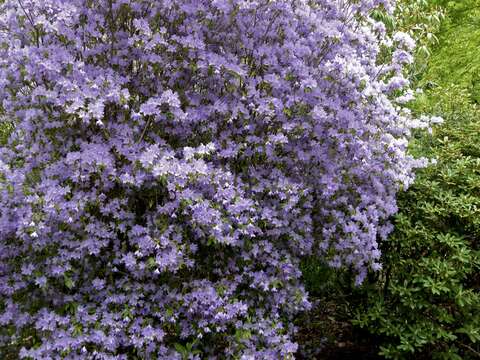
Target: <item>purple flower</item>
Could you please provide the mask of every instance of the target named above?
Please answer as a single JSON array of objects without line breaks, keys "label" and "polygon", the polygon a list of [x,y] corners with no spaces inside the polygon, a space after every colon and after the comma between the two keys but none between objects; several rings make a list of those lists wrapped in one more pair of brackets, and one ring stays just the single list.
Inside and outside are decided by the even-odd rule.
[{"label": "purple flower", "polygon": [[19,343],[30,344],[19,337],[39,328],[35,349],[22,349],[17,356],[41,359],[78,356],[103,359],[151,358],[180,359],[179,345],[193,338],[201,342],[187,345],[204,352],[196,358],[229,357],[247,359],[278,359],[294,355],[298,347],[292,341],[295,328],[285,320],[310,307],[298,266],[302,257],[316,254],[335,267],[347,265],[356,269],[360,284],[369,269],[380,269],[377,239],[385,239],[393,228],[388,219],[397,211],[395,196],[401,184],[406,187],[413,181],[413,168],[426,164],[405,154],[411,128],[427,128],[439,119],[415,119],[397,106],[413,96],[402,70],[411,60],[412,40],[404,34],[396,34],[390,44],[393,58],[381,64],[380,49],[389,42],[382,24],[366,19],[377,4],[389,8],[393,1],[358,0],[349,7],[341,7],[336,0],[301,1],[189,0],[156,1],[124,0],[41,0],[3,0],[0,5],[0,122],[5,118],[15,126],[0,147],[0,302],[5,310],[0,316],[0,323],[12,325],[0,330],[0,348],[11,338],[10,329],[15,328]]}]

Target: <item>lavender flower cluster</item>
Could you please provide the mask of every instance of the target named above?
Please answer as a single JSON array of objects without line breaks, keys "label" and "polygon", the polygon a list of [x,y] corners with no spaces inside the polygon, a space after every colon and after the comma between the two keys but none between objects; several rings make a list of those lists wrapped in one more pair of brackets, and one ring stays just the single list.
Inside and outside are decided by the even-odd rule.
[{"label": "lavender flower cluster", "polygon": [[422,163],[406,155],[407,139],[415,122],[396,100],[409,90],[401,69],[411,61],[412,39],[400,33],[389,39],[383,26],[367,16],[374,7],[391,8],[390,0],[7,0],[0,2],[0,120],[14,125],[7,142],[0,149],[0,347],[18,347],[20,358],[43,359],[291,359],[298,348],[291,338],[295,330],[291,320],[298,312],[310,308],[298,265],[303,256],[317,254],[336,266],[352,266],[360,284],[368,269],[380,268],[377,241],[386,237],[392,228],[387,219],[396,212],[395,192],[412,182],[412,169]]}]

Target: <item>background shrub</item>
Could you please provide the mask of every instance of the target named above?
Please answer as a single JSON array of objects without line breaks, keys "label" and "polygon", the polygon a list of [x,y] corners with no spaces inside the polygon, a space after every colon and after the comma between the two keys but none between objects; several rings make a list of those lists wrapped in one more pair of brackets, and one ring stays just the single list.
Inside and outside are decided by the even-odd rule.
[{"label": "background shrub", "polygon": [[463,359],[478,358],[480,335],[480,280],[479,276],[480,258],[480,194],[479,190],[480,152],[480,113],[475,101],[474,74],[478,56],[475,21],[478,17],[478,10],[472,1],[444,3],[448,15],[442,26],[441,40],[418,85],[427,90],[410,105],[414,113],[432,113],[442,116],[446,123],[434,128],[432,136],[419,133],[411,143],[410,153],[437,159],[437,164],[418,171],[415,183],[406,193],[399,196],[400,211],[395,220],[395,231],[382,246],[384,270],[376,278],[376,291],[368,291],[364,293],[368,301],[362,305],[354,323],[366,328],[373,334],[378,335],[382,354],[388,358]]},{"label": "background shrub", "polygon": [[382,245],[384,270],[378,281],[378,291],[369,291],[366,311],[359,314],[355,323],[361,326],[367,326],[371,332],[382,336],[382,354],[389,358],[418,358],[459,359],[474,358],[478,355],[480,336],[480,276],[480,198],[479,194],[480,156],[480,126],[478,109],[468,102],[468,93],[457,86],[436,93],[435,103],[426,108],[420,105],[418,110],[435,111],[445,117],[445,124],[435,129],[433,137],[419,137],[412,146],[414,151],[437,158],[438,163],[418,172],[416,180],[408,192],[399,196],[400,213],[396,216],[394,233]]},{"label": "background shrub", "polygon": [[377,10],[373,12],[372,16],[385,24],[387,29],[391,33],[398,31],[402,31],[407,33],[416,41],[416,45],[414,53],[415,60],[409,68],[408,74],[408,78],[415,82],[419,80],[427,68],[428,61],[433,47],[438,44],[438,33],[442,24],[445,20],[446,8],[443,1],[427,0],[397,0],[394,13],[389,13],[381,10]]},{"label": "background shrub", "polygon": [[[394,220],[395,230],[381,246],[383,267],[381,271],[369,274],[367,283],[354,290],[351,272],[343,270],[326,272],[320,260],[305,261],[302,268],[307,288],[321,303],[317,307],[322,314],[319,321],[315,311],[310,323],[307,317],[301,319],[325,341],[321,344],[327,353],[350,341],[353,351],[359,352],[365,339],[385,357],[396,359],[471,359],[479,357],[479,276],[479,163],[479,133],[480,115],[476,103],[476,68],[478,64],[478,7],[475,1],[400,1],[395,16],[377,12],[373,15],[385,22],[391,32],[400,27],[412,34],[420,45],[409,73],[412,83],[423,90],[409,106],[415,115],[434,114],[443,117],[446,122],[428,129],[431,134],[416,132],[409,149],[411,154],[436,159],[437,163],[418,171],[414,185],[405,193],[399,194],[399,213]],[[347,322],[358,326],[344,334],[339,327]],[[321,306],[330,302],[330,310]],[[330,324],[330,329],[325,329],[325,324]],[[424,45],[428,51],[421,51]]]}]

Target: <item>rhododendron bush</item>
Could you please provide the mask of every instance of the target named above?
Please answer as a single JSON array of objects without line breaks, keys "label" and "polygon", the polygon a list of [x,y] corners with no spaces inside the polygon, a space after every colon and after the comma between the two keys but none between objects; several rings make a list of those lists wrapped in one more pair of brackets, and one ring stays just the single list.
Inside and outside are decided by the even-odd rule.
[{"label": "rhododendron bush", "polygon": [[411,95],[401,69],[411,61],[412,39],[401,33],[389,39],[382,24],[368,18],[372,8],[391,8],[389,0],[258,0],[5,0],[0,6],[0,116],[12,128],[0,154],[0,346],[27,358],[164,359],[203,358],[277,359],[294,357],[292,317],[310,307],[298,266],[303,256],[317,254],[336,266],[351,266],[360,284],[368,269],[379,269],[377,240],[386,238],[391,228],[387,218],[396,212],[395,193],[412,182],[412,169],[420,163],[405,154],[410,129],[418,124],[398,105]]}]

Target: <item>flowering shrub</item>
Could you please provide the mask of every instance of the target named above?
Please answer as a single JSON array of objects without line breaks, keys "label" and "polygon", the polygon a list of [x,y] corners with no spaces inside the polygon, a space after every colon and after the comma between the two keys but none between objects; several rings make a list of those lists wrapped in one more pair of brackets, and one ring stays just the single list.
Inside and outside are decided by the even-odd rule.
[{"label": "flowering shrub", "polygon": [[[413,121],[394,102],[409,84],[402,75],[403,66],[411,62],[412,40],[404,33],[388,39],[383,25],[368,18],[369,12],[379,4],[389,9],[389,1],[209,0],[155,1],[133,0],[5,0],[0,6],[0,114],[14,126],[0,152],[0,343],[4,352],[37,359],[215,358],[268,359],[291,358],[296,350],[290,318],[310,306],[300,278],[299,263],[302,256],[316,254],[335,266],[352,266],[360,283],[369,268],[380,268],[377,241],[392,230],[387,218],[396,212],[395,193],[412,182],[412,169],[420,163],[404,153]],[[376,61],[382,44],[395,47],[387,62]]]}]

